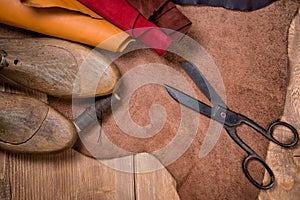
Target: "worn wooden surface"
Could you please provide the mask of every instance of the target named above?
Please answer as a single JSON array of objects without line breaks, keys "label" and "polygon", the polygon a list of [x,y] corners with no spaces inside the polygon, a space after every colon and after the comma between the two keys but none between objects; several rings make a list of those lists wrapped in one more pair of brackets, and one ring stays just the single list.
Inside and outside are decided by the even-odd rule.
[{"label": "worn wooden surface", "polygon": [[[179,200],[174,180],[164,168],[154,172],[142,173],[134,173],[137,163],[143,163],[143,165],[157,165],[158,161],[147,154],[135,157],[131,156],[115,159],[109,161],[109,167],[98,161],[81,155],[73,150],[70,150],[59,154],[38,156],[30,155],[18,155],[6,154],[0,151],[0,199],[81,199],[79,200],[90,199],[117,200],[119,199],[126,200],[140,199],[138,200],[150,199],[166,199]],[[113,165],[118,168],[124,168],[125,172],[118,171],[112,168]],[[128,173],[131,168],[132,173]]]},{"label": "worn wooden surface", "polygon": [[[267,162],[271,168],[272,168],[276,178],[276,185],[271,189],[267,191],[260,191],[259,200],[298,200],[300,197],[300,145],[298,144],[294,149],[288,150],[282,148],[270,142],[269,150],[268,148]],[[282,120],[286,121],[289,123],[293,124],[298,131],[300,130],[300,59],[300,12],[299,10],[292,22],[289,31],[289,43],[288,47],[289,59],[289,76],[290,78],[288,88],[284,114]],[[290,135],[286,129],[277,129],[275,134],[280,138],[284,140],[288,140]]]}]

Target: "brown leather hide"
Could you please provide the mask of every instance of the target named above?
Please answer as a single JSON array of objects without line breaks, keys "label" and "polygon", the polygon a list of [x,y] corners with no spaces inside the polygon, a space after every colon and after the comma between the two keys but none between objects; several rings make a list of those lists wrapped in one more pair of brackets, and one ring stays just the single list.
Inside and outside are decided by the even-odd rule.
[{"label": "brown leather hide", "polygon": [[[282,0],[275,3],[265,8],[251,12],[239,12],[220,8],[187,6],[179,8],[193,23],[188,35],[200,43],[212,57],[220,71],[225,87],[228,106],[233,110],[241,113],[253,119],[264,127],[280,117],[282,113],[286,91],[287,67],[287,31],[292,17],[297,9],[297,1],[288,1]],[[242,170],[241,163],[246,154],[241,150],[223,130],[217,144],[207,156],[200,159],[198,155],[208,128],[209,119],[199,115],[200,122],[197,134],[188,150],[178,159],[167,167],[177,181],[179,194],[183,200],[194,199],[256,199],[259,191],[246,179]],[[167,119],[162,129],[154,136],[146,139],[138,138],[129,135],[117,125],[112,114],[103,121],[103,130],[113,144],[128,151],[137,152],[152,152],[162,148],[171,142],[177,132],[180,121],[180,106],[168,94],[162,86],[150,84],[139,88],[130,98],[129,111],[134,122],[142,126],[150,124],[149,109],[155,103],[164,106],[167,114]],[[153,63],[160,63],[173,67],[186,77],[181,69],[176,56],[168,54],[161,58],[157,56],[150,50],[141,50],[127,54],[115,62],[124,74],[144,64]],[[241,136],[256,152],[265,157],[269,141],[247,127],[242,127],[238,129]],[[257,168],[254,174],[262,180],[264,170]],[[202,94],[197,93],[198,99],[205,100]]]}]

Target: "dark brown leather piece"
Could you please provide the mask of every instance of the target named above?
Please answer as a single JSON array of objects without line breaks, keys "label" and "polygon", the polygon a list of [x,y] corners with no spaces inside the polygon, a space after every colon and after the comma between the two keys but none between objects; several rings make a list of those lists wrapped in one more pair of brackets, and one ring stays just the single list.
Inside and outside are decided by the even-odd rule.
[{"label": "dark brown leather piece", "polygon": [[183,35],[181,34],[175,34],[175,31],[182,32],[180,33],[186,34],[192,24],[190,20],[182,13],[178,10],[174,3],[168,0],[156,0],[152,1],[134,0],[126,0],[134,7],[146,18],[161,28],[170,29],[169,31],[165,30],[163,31],[167,34],[175,41],[180,39]]},{"label": "dark brown leather piece", "polygon": [[168,0],[155,0],[151,1],[137,0],[127,0],[130,4],[138,10],[144,17],[148,19],[154,15],[155,15],[156,12],[159,12],[159,9],[165,5]]}]

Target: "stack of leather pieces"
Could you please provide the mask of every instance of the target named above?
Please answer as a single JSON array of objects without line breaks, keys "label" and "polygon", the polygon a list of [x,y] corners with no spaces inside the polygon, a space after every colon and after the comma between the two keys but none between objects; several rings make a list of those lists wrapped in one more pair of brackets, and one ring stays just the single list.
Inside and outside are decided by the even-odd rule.
[{"label": "stack of leather pieces", "polygon": [[[132,40],[127,33],[126,33],[101,17],[74,0],[69,1],[49,0],[44,1],[38,0],[27,0],[23,1],[17,0],[1,0],[2,5],[0,9],[0,21],[1,23],[29,30],[48,35],[85,44],[99,47],[110,51],[117,52],[123,51]],[[117,35],[117,38],[112,36]]]},{"label": "stack of leather pieces", "polygon": [[[92,0],[78,0],[82,3],[114,24],[120,28],[126,31],[134,37],[140,40],[149,47],[154,49],[159,55],[163,55],[169,46],[172,42],[172,39],[163,32],[154,24],[146,19],[147,18],[152,20],[158,25],[164,28],[170,28],[176,31],[179,30],[185,32],[191,24],[189,20],[177,10],[172,2],[164,1],[157,1],[145,3],[142,3],[142,1],[137,1],[133,0],[128,2],[125,0],[118,0],[108,1],[102,0],[98,1]],[[174,38],[178,39],[175,34]],[[172,32],[167,34],[172,35]],[[134,4],[134,7],[130,6]],[[160,11],[157,14],[156,11]]]}]

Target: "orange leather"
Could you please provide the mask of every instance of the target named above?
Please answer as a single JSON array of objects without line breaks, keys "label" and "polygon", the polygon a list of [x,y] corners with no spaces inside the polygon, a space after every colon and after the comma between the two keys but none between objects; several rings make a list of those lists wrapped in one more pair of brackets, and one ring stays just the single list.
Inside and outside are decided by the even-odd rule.
[{"label": "orange leather", "polygon": [[78,11],[88,15],[94,18],[101,19],[103,19],[103,17],[99,16],[99,15],[82,4],[76,0],[21,0],[22,4],[30,7],[43,8],[58,7],[63,8],[74,11]]},{"label": "orange leather", "polygon": [[74,0],[65,1],[53,0],[47,0],[43,1],[37,0],[15,0],[0,0],[0,23],[2,23],[21,28],[61,38],[78,42],[89,45],[96,46],[100,48],[115,52],[120,52],[124,50],[129,43],[133,41],[128,34],[115,26],[84,6]]}]

